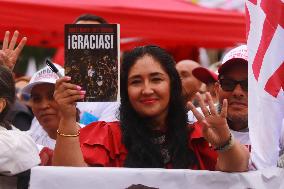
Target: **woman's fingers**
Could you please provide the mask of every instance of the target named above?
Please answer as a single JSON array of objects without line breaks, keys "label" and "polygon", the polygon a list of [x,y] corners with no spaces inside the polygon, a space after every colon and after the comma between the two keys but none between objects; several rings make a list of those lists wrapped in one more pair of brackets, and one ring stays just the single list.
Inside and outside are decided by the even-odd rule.
[{"label": "woman's fingers", "polygon": [[207,107],[206,106],[203,99],[202,98],[199,92],[197,92],[196,95],[199,105],[205,117],[210,115],[211,114]]},{"label": "woman's fingers", "polygon": [[57,79],[55,84],[55,88],[58,88],[61,84],[65,82],[69,82],[71,79],[71,77],[65,76],[64,77]]},{"label": "woman's fingers", "polygon": [[[5,49],[14,50],[19,34],[19,32],[17,31],[15,31],[9,44],[9,39],[10,33],[11,32],[7,31],[6,30],[3,42],[2,50],[7,50]],[[20,42],[16,49],[15,50],[16,55],[19,55],[25,45],[27,41],[27,38],[25,37],[23,37]]]},{"label": "woman's fingers", "polygon": [[3,51],[0,51],[0,65],[4,65],[5,61],[5,56]]},{"label": "woman's fingers", "polygon": [[27,38],[25,37],[23,37],[15,50],[16,56],[18,56],[21,52],[27,41]]},{"label": "woman's fingers", "polygon": [[71,80],[71,78],[66,76],[61,78],[56,81],[55,88],[54,97],[58,103],[69,103],[67,104],[73,103],[83,98],[86,92],[82,90],[81,91],[81,87],[67,82]]},{"label": "woman's fingers", "polygon": [[209,92],[206,92],[205,94],[208,101],[209,109],[211,114],[213,115],[217,115],[217,111],[213,101],[212,97]]},{"label": "woman's fingers", "polygon": [[7,31],[6,30],[3,42],[2,50],[4,50],[8,48],[9,38],[10,33],[11,32]]},{"label": "woman's fingers", "polygon": [[62,98],[66,98],[78,95],[80,96],[84,96],[86,92],[86,91],[79,90],[75,89],[76,90],[72,89],[68,89],[60,93],[60,97]]},{"label": "woman's fingers", "polygon": [[64,91],[67,89],[72,89],[76,90],[78,88],[77,85],[76,85],[69,83],[71,79],[71,77],[65,76],[64,77],[57,79],[55,85],[55,90],[59,92]]},{"label": "woman's fingers", "polygon": [[10,49],[8,50],[13,50],[16,44],[18,38],[19,32],[17,31],[15,31],[13,35],[10,43],[8,48]]},{"label": "woman's fingers", "polygon": [[85,95],[79,94],[70,96],[66,97],[58,96],[56,98],[57,103],[60,104],[70,104],[74,105],[77,103],[75,102],[81,99],[85,97],[83,96]]},{"label": "woman's fingers", "polygon": [[187,103],[187,107],[191,110],[198,121],[201,122],[204,118],[204,117],[196,108],[192,103],[193,102],[188,101]]},{"label": "woman's fingers", "polygon": [[227,113],[228,103],[227,99],[224,99],[222,104],[222,108],[221,111],[220,116],[224,118],[227,118]]}]

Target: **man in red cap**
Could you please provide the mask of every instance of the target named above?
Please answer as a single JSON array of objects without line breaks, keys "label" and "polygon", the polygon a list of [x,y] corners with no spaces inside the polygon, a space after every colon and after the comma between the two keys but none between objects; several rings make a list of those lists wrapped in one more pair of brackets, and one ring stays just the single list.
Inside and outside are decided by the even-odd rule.
[{"label": "man in red cap", "polygon": [[[215,90],[215,84],[218,80],[218,74],[209,69],[208,69],[204,67],[198,67],[194,69],[193,69],[192,73],[195,77],[206,85],[206,91],[208,91],[211,95],[214,103],[217,103],[218,101],[218,99]],[[206,100],[205,101],[206,103]]]}]

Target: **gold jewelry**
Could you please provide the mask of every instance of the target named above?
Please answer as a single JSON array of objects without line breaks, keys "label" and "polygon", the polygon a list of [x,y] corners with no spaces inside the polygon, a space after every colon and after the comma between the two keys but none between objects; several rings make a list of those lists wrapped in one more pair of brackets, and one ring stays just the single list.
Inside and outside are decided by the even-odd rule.
[{"label": "gold jewelry", "polygon": [[65,134],[60,132],[58,128],[57,130],[57,134],[64,137],[78,137],[80,134],[80,130],[78,130],[77,134]]}]

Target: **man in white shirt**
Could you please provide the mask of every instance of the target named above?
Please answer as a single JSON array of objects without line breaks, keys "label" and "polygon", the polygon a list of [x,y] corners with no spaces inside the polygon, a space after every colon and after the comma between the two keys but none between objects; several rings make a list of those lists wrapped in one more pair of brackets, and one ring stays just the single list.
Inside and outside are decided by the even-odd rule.
[{"label": "man in white shirt", "polygon": [[[227,120],[228,124],[230,128],[232,135],[241,143],[247,146],[250,151],[251,145],[249,137],[248,120],[248,73],[247,46],[243,45],[230,50],[224,57],[222,63],[218,70],[218,79],[215,83],[215,90],[218,100],[218,107],[222,107],[222,103],[224,99],[228,99]],[[197,120],[190,111],[188,115],[189,120],[191,123]],[[198,78],[198,75],[195,76]]]}]

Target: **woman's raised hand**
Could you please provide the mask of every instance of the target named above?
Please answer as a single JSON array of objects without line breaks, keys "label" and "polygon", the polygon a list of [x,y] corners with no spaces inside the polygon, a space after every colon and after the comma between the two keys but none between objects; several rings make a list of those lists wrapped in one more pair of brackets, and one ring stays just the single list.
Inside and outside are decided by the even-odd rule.
[{"label": "woman's raised hand", "polygon": [[70,77],[66,76],[57,80],[55,86],[54,98],[57,103],[58,103],[62,118],[68,118],[73,117],[71,118],[76,118],[76,101],[83,99],[86,92],[82,90],[80,86],[73,84],[69,83],[71,79]]},{"label": "woman's raised hand", "polygon": [[8,31],[6,31],[4,37],[2,49],[0,51],[0,64],[7,66],[10,70],[13,70],[14,67],[21,52],[27,41],[27,37],[23,37],[17,47],[15,48],[19,33],[18,31],[15,31],[12,37],[10,43],[9,40],[10,32]]},{"label": "woman's raised hand", "polygon": [[187,103],[188,107],[193,113],[197,119],[198,121],[202,126],[202,132],[204,137],[209,143],[215,147],[219,147],[224,145],[230,138],[230,131],[228,126],[226,116],[227,118],[227,109],[228,103],[226,99],[223,101],[221,110],[222,111],[218,112],[214,104],[211,96],[210,93],[206,92],[206,97],[208,101],[208,108],[205,104],[204,101],[199,93],[196,94],[201,109],[203,113],[203,115],[198,111],[194,105],[190,102]]}]

